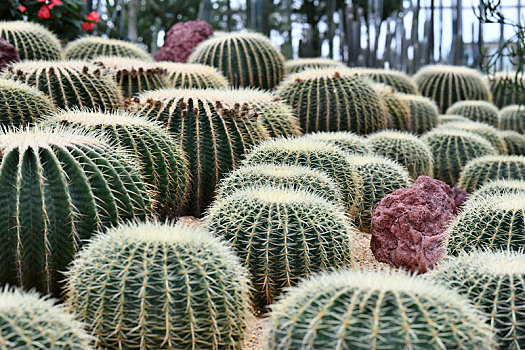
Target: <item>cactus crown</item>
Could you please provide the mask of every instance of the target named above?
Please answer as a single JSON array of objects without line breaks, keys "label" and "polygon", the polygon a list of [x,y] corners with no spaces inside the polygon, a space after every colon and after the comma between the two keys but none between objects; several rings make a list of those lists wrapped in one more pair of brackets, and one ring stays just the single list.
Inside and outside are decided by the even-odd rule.
[{"label": "cactus crown", "polygon": [[174,62],[157,62],[155,65],[167,71],[167,75],[172,87],[177,88],[228,88],[229,84],[225,77],[217,69],[213,67],[201,64],[197,64]]},{"label": "cactus crown", "polygon": [[43,122],[48,119],[57,119],[58,123],[64,121],[73,124],[79,124],[87,126],[97,126],[102,125],[115,126],[119,125],[128,126],[145,126],[150,127],[153,125],[163,129],[161,123],[127,111],[121,110],[106,112],[100,111],[94,111],[87,109],[72,109],[65,112],[56,113],[49,118],[45,118]]},{"label": "cactus crown", "polygon": [[340,131],[342,132],[324,132],[310,133],[303,136],[304,140],[309,140],[322,141],[337,146],[347,153],[355,154],[364,155],[372,153],[372,150],[366,139],[350,132]]},{"label": "cactus crown", "polygon": [[100,56],[115,56],[135,58],[147,61],[152,61],[150,55],[135,44],[126,41],[114,39],[108,39],[92,36],[88,36],[72,41],[65,47],[64,52],[65,57],[69,59],[91,59]]},{"label": "cactus crown", "polygon": [[289,73],[295,73],[306,70],[310,69],[319,68],[344,67],[345,67],[344,63],[335,60],[324,58],[298,58],[300,59],[289,60],[284,63]]},{"label": "cactus crown", "polygon": [[440,124],[442,124],[450,122],[469,122],[470,120],[460,115],[457,115],[448,114],[444,115],[439,115],[438,120]]},{"label": "cactus crown", "polygon": [[418,91],[416,84],[404,73],[400,71],[394,70],[379,69],[369,68],[351,68],[354,72],[361,76],[364,76],[378,83],[386,84],[391,87],[396,91],[407,94],[412,94],[416,95]]},{"label": "cactus crown", "polygon": [[0,38],[4,38],[16,48],[21,60],[58,60],[62,58],[62,51],[60,41],[54,34],[38,23],[25,21],[0,21]]},{"label": "cactus crown", "polygon": [[484,196],[494,195],[506,193],[516,192],[520,192],[525,193],[525,180],[492,180],[494,181],[489,181],[482,186],[472,195],[472,199]]},{"label": "cactus crown", "polygon": [[145,73],[155,75],[164,75],[168,72],[166,69],[159,67],[159,65],[155,63],[133,58],[114,56],[96,56],[92,61],[96,64],[100,65],[112,72],[116,74],[136,74]]}]

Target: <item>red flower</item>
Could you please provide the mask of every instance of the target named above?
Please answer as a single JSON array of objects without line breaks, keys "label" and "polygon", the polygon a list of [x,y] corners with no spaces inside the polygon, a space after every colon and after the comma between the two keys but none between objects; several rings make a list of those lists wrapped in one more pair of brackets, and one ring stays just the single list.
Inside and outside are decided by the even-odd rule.
[{"label": "red flower", "polygon": [[94,23],[88,22],[84,22],[82,26],[82,28],[86,31],[93,30],[94,28]]},{"label": "red flower", "polygon": [[50,0],[48,6],[50,10],[56,5],[60,5],[61,4],[61,0]]},{"label": "red flower", "polygon": [[19,5],[18,8],[21,13],[27,12],[26,11],[26,7],[22,5]]},{"label": "red flower", "polygon": [[49,5],[43,5],[38,12],[37,15],[40,19],[49,19],[50,17],[50,12],[48,6]]},{"label": "red flower", "polygon": [[99,14],[95,11],[92,12],[86,16],[86,20],[87,19],[96,23],[98,22],[100,18]]}]

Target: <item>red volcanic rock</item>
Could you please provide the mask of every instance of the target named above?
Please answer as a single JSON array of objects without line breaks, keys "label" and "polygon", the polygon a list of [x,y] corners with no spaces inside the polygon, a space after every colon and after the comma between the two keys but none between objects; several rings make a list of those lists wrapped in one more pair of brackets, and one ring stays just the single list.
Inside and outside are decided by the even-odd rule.
[{"label": "red volcanic rock", "polygon": [[371,250],[378,261],[387,263],[395,267],[401,267],[411,271],[416,271],[423,273],[432,268],[439,262],[444,253],[445,229],[455,215],[456,209],[452,190],[448,185],[441,181],[433,179],[427,176],[420,176],[411,187],[397,190],[383,198],[375,207],[373,211],[372,226]]},{"label": "red volcanic rock", "polygon": [[[459,188],[455,187],[452,188],[452,193],[457,211],[459,211],[459,210],[464,203],[465,202],[466,202],[469,196],[469,193]],[[457,214],[457,213],[458,212],[454,213]]]},{"label": "red volcanic rock", "polygon": [[191,21],[176,23],[166,34],[164,45],[153,58],[157,61],[186,62],[188,57],[196,46],[201,42],[213,34],[213,29],[207,22],[200,20]]},{"label": "red volcanic rock", "polygon": [[2,38],[0,38],[0,71],[9,64],[13,62],[17,62],[21,60],[20,59],[17,51],[14,46],[9,43],[9,42]]}]

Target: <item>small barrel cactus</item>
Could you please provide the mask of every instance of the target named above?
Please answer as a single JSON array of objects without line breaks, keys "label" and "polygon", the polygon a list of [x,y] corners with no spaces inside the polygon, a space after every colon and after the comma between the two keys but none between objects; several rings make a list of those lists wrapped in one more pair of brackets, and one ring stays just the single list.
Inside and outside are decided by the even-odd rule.
[{"label": "small barrel cactus", "polygon": [[92,59],[99,56],[116,56],[126,58],[133,58],[148,61],[153,61],[150,55],[135,44],[126,41],[114,39],[106,39],[99,37],[91,37],[89,36],[80,38],[71,42],[65,47],[64,52],[65,57],[70,60],[83,60]]},{"label": "small barrel cactus", "polygon": [[33,61],[22,61],[6,68],[2,73],[2,77],[26,83],[36,88],[50,97],[56,107],[61,108],[83,107],[107,110],[117,109],[121,104],[122,96],[116,82],[109,76],[105,75],[102,69],[90,63],[79,61],[59,61],[55,62]]},{"label": "small barrel cactus", "polygon": [[269,38],[257,33],[225,33],[220,35],[215,35],[199,44],[188,58],[188,63],[199,63],[215,67],[223,73],[233,87],[255,87],[268,90],[273,88],[278,85],[285,75],[284,56],[274,47]]},{"label": "small barrel cactus", "polygon": [[285,61],[285,65],[287,73],[290,74],[312,69],[336,68],[340,68],[345,67],[344,63],[332,59],[322,58],[298,58],[300,59],[289,60]]},{"label": "small barrel cactus", "polygon": [[525,180],[496,180],[494,181],[490,181],[486,183],[473,193],[469,199],[472,199],[484,196],[499,195],[506,193],[521,193],[525,194]]},{"label": "small barrel cactus", "polygon": [[461,173],[457,186],[470,194],[486,183],[492,180],[525,180],[525,156],[499,156],[490,155],[488,156],[480,157],[472,160],[465,165]]},{"label": "small barrel cactus", "polygon": [[364,155],[371,154],[372,150],[371,146],[365,138],[349,132],[340,131],[342,132],[324,132],[312,133],[304,135],[303,139],[307,140],[322,141],[334,145],[338,147],[347,153],[351,154]]},{"label": "small barrel cactus", "polygon": [[[525,103],[525,98],[523,95],[523,86],[525,86],[525,77],[521,74],[516,77],[516,72],[499,72],[494,75],[487,78],[493,97],[494,104],[500,108],[506,107],[506,106]],[[517,82],[519,86],[515,86]]]},{"label": "small barrel cactus", "polygon": [[387,349],[439,350],[444,349],[494,349],[495,344],[492,333],[482,314],[473,308],[471,304],[457,293],[432,281],[413,277],[403,272],[370,272],[351,270],[342,272],[321,274],[303,282],[297,287],[289,290],[288,294],[272,307],[266,339],[266,348],[279,350],[292,349],[354,349],[358,350]]},{"label": "small barrel cactus", "polygon": [[412,129],[411,111],[408,103],[400,98],[393,88],[386,85],[380,84],[375,84],[375,88],[377,92],[383,99],[389,115],[389,128],[402,131],[411,131]]},{"label": "small barrel cactus", "polygon": [[499,117],[499,129],[504,130],[512,130],[520,133],[525,135],[525,106],[521,105],[512,105],[501,109]]},{"label": "small barrel cactus", "polygon": [[53,104],[47,96],[35,88],[25,84],[6,79],[0,79],[0,125],[4,126],[22,126],[34,124],[39,117],[51,114],[55,111]]},{"label": "small barrel cactus", "polygon": [[246,271],[231,250],[223,243],[199,226],[183,224],[134,223],[120,226],[96,237],[79,255],[70,268],[67,279],[67,304],[92,331],[98,338],[98,347],[112,349],[241,349],[251,311],[249,296],[249,283]]},{"label": "small barrel cactus", "polygon": [[438,125],[439,121],[439,113],[436,104],[428,98],[416,95],[402,94],[397,94],[396,97],[407,104],[410,109],[410,115],[411,127],[409,130],[415,134],[422,134],[432,129]]},{"label": "small barrel cactus", "polygon": [[12,21],[4,22],[0,21],[0,38],[3,38],[15,47],[21,60],[60,60],[62,57],[62,50],[61,45],[57,37],[43,26],[37,23],[22,21]]},{"label": "small barrel cactus", "polygon": [[478,196],[466,202],[462,210],[450,225],[447,230],[448,239],[447,246],[448,253],[452,255],[459,255],[462,251],[469,252],[476,250],[497,250],[502,249],[516,251],[522,250],[525,244],[525,198],[522,192],[516,191],[497,194],[488,194],[484,196]]},{"label": "small barrel cactus", "polygon": [[359,75],[367,78],[378,83],[384,84],[389,86],[395,89],[395,91],[406,94],[411,94],[415,95],[419,93],[416,85],[411,79],[411,78],[404,73],[400,71],[394,70],[380,69],[368,68],[353,68],[352,70]]},{"label": "small barrel cactus", "polygon": [[156,66],[166,70],[168,82],[172,88],[186,88],[207,89],[205,88],[215,89],[228,88],[229,84],[225,77],[216,68],[205,65],[174,62],[157,62]]},{"label": "small barrel cactus", "polygon": [[438,124],[444,124],[450,122],[469,122],[470,120],[460,115],[450,115],[447,114],[443,115],[439,115],[438,118]]},{"label": "small barrel cactus", "polygon": [[80,350],[92,350],[92,338],[84,329],[84,325],[75,319],[73,315],[67,313],[64,307],[56,304],[53,300],[41,297],[35,292],[24,292],[18,289],[6,287],[0,289],[0,349],[4,350],[15,349],[38,349],[61,350],[65,349]]},{"label": "small barrel cactus", "polygon": [[430,98],[437,103],[442,114],[451,106],[458,101],[469,100],[480,100],[491,101],[491,93],[487,83],[481,74],[475,70],[465,67],[438,65],[426,66],[419,70],[414,79],[422,95]]},{"label": "small barrel cactus", "polygon": [[290,104],[300,120],[301,126],[305,132],[326,131],[350,131],[360,134],[367,134],[388,127],[389,123],[389,116],[381,97],[377,93],[372,84],[356,76],[349,68],[329,68],[308,70],[291,75],[278,87],[277,93]]},{"label": "small barrel cactus", "polygon": [[470,132],[462,130],[444,129],[438,128],[424,135],[423,140],[430,146],[434,159],[434,177],[454,187],[459,178],[459,174],[463,168],[470,160],[487,155],[495,155],[498,153],[491,144],[485,139],[480,136]]},{"label": "small barrel cactus", "polygon": [[498,132],[500,136],[504,141],[506,145],[508,155],[521,155],[525,156],[525,136],[517,132],[510,130],[504,130]]},{"label": "small barrel cactus", "polygon": [[397,131],[383,131],[371,135],[367,138],[368,142],[371,146],[374,153],[396,161],[405,166],[409,172],[410,176],[415,179],[421,175],[433,176],[433,172],[434,164],[432,152],[427,144],[415,135],[409,133]]},{"label": "small barrel cactus", "polygon": [[468,101],[460,101],[455,103],[447,109],[446,114],[449,115],[459,115],[463,116],[468,119],[473,121],[482,122],[490,125],[494,127],[498,127],[499,119],[498,115],[499,111],[492,103],[485,101],[481,101],[472,100]]},{"label": "small barrel cactus", "polygon": [[59,295],[64,271],[82,245],[100,229],[128,220],[143,219],[151,215],[150,193],[136,170],[136,164],[127,153],[113,148],[110,143],[92,133],[63,127],[53,128],[34,127],[23,131],[12,130],[0,132],[0,202],[2,206],[0,213],[0,282],[36,289],[47,294]]},{"label": "small barrel cactus", "polygon": [[154,198],[157,213],[163,218],[176,216],[180,213],[190,186],[186,155],[176,140],[169,136],[167,130],[159,123],[152,121],[147,118],[123,111],[113,112],[96,112],[85,110],[74,110],[57,113],[47,118],[41,124],[56,125],[69,125],[90,130],[95,130],[101,133],[113,143],[130,151],[137,159],[140,164],[141,175],[145,181],[156,193]]},{"label": "small barrel cactus", "polygon": [[499,154],[506,155],[508,151],[507,150],[506,143],[500,135],[497,129],[487,124],[483,123],[469,121],[467,122],[453,122],[442,124],[440,128],[455,130],[462,130],[466,131],[471,132],[480,136],[487,140],[496,150]]},{"label": "small barrel cactus", "polygon": [[279,189],[272,187],[247,188],[237,191],[216,201],[210,208],[205,221],[212,232],[231,244],[242,261],[251,273],[254,290],[254,304],[261,309],[270,304],[282,293],[283,289],[297,284],[300,279],[308,277],[316,272],[332,268],[341,268],[351,265],[353,257],[352,246],[354,229],[342,208],[308,191],[289,189]]}]

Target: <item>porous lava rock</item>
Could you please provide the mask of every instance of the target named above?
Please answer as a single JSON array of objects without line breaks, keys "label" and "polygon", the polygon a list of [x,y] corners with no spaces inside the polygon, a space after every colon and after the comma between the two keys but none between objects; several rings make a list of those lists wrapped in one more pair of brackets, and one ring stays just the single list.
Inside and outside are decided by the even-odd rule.
[{"label": "porous lava rock", "polygon": [[9,42],[2,38],[0,38],[0,72],[8,65],[13,62],[17,62],[20,61],[20,58],[17,51],[14,46],[9,43]]},{"label": "porous lava rock", "polygon": [[201,42],[213,34],[213,29],[211,25],[201,20],[194,20],[196,21],[180,22],[173,25],[166,35],[163,47],[162,47],[153,58],[157,61],[188,62],[187,59],[195,47]]},{"label": "porous lava rock", "polygon": [[460,210],[462,205],[468,200],[469,194],[469,193],[457,187],[453,187],[452,189],[452,193],[454,200],[456,208],[457,209],[455,215]]},{"label": "porous lava rock", "polygon": [[420,176],[411,187],[399,189],[385,197],[374,207],[372,221],[372,236],[370,246],[373,253],[378,261],[387,263],[395,267],[400,267],[410,271],[424,273],[435,266],[441,259],[445,251],[445,229],[457,212],[452,189],[445,183],[427,176]]}]

